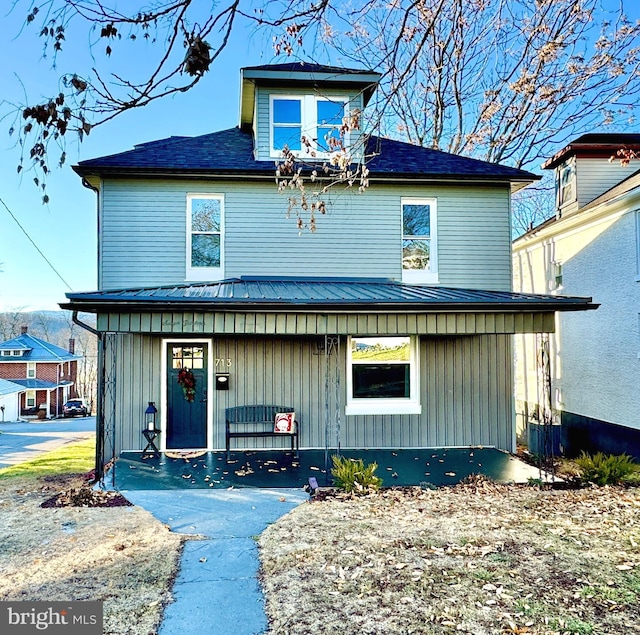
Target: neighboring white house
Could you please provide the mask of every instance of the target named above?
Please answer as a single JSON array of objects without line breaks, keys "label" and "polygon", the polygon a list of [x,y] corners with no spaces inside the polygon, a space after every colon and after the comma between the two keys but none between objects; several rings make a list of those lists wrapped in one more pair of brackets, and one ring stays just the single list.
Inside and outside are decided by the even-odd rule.
[{"label": "neighboring white house", "polygon": [[[561,423],[561,441],[567,454],[575,454],[580,450],[618,453],[625,452],[640,457],[640,161],[632,160],[627,166],[610,159],[622,147],[636,150],[640,149],[640,134],[587,134],[572,143],[542,166],[556,171],[556,216],[513,241],[514,291],[574,296],[589,295],[601,307],[596,311],[573,313],[556,313],[556,329],[549,339],[551,387],[551,405]],[[519,413],[534,413],[541,398],[544,360],[540,353],[540,337],[516,334],[516,406]],[[519,420],[519,433],[524,434],[526,417]]]},{"label": "neighboring white house", "polygon": [[19,418],[20,393],[25,392],[26,389],[22,386],[13,382],[0,378],[0,423],[15,421]]}]

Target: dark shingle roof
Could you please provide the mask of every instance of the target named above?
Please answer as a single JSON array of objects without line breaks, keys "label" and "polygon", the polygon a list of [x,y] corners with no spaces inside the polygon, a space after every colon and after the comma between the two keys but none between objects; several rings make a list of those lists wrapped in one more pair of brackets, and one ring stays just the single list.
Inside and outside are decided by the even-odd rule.
[{"label": "dark shingle roof", "polygon": [[274,310],[363,309],[442,311],[470,310],[477,311],[535,311],[582,310],[595,307],[589,298],[565,297],[408,284],[384,279],[331,279],[309,278],[304,279],[245,277],[214,282],[81,293],[67,293],[70,303],[63,306],[76,310],[104,310],[108,307],[135,310],[141,309],[162,310],[168,306],[175,310],[225,311],[230,310]]},{"label": "dark shingle roof", "polygon": [[[243,174],[255,174],[273,178],[274,172],[274,161],[255,161],[253,154],[253,135],[236,128],[226,130],[195,137],[172,137],[135,146],[133,150],[80,162],[74,169],[81,175],[108,173],[150,173],[165,174],[196,173],[218,175]],[[401,179],[413,177],[453,180],[460,178],[528,182],[539,179],[537,175],[511,167],[460,156],[407,143],[378,137],[370,137],[367,152],[377,154],[368,165],[371,175],[375,176]]]},{"label": "dark shingle roof", "polygon": [[301,61],[297,62],[289,62],[278,64],[270,64],[245,67],[241,71],[255,71],[296,72],[319,73],[332,73],[341,75],[348,74],[363,74],[368,75],[376,72],[368,69],[357,69],[318,64]]}]

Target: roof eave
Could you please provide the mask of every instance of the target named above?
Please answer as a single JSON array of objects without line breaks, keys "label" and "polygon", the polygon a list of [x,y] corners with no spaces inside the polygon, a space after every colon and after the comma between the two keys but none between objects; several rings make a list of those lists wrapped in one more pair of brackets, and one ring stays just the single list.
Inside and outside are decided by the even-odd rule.
[{"label": "roof eave", "polygon": [[[173,176],[190,179],[207,177],[212,178],[245,179],[249,177],[269,181],[273,181],[275,177],[275,162],[272,168],[270,163],[269,171],[262,167],[254,169],[225,169],[213,170],[208,168],[204,169],[156,168],[140,168],[124,166],[117,167],[107,166],[73,166],[73,170],[83,178],[90,177],[100,178],[104,176],[119,177],[130,177],[134,175],[138,177],[159,178]],[[539,175],[532,174],[528,180],[524,180],[520,177],[512,177],[508,175],[480,175],[452,173],[446,174],[431,174],[423,172],[408,172],[404,173],[377,171],[372,170],[367,178],[371,181],[401,183],[408,181],[424,183],[449,183],[454,182],[459,185],[466,185],[481,183],[486,184],[509,184],[513,194],[541,178]]]},{"label": "roof eave", "polygon": [[597,309],[599,305],[592,302],[591,297],[573,301],[541,302],[536,301],[479,303],[465,302],[381,302],[325,301],[275,302],[271,300],[259,301],[238,301],[234,299],[190,300],[160,301],[134,300],[109,301],[90,299],[75,302],[71,297],[70,302],[60,304],[61,309],[94,313],[110,313],[184,311],[221,312],[321,312],[378,313],[382,312],[413,313],[479,313],[547,313],[559,311],[580,311]]}]

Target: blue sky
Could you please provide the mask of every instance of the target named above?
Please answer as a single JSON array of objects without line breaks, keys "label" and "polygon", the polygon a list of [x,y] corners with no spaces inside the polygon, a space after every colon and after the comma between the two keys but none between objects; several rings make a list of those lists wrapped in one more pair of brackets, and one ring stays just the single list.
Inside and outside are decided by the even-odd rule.
[{"label": "blue sky", "polygon": [[[82,186],[80,177],[72,171],[71,166],[81,160],[128,150],[135,144],[175,135],[198,135],[235,126],[238,122],[240,67],[272,62],[272,52],[262,39],[247,29],[239,29],[230,46],[215,63],[212,71],[190,92],[162,100],[145,108],[127,113],[92,131],[82,144],[67,147],[67,166],[53,171],[48,180],[49,205],[42,205],[41,194],[33,183],[33,172],[18,176],[16,169],[19,159],[19,150],[7,133],[9,122],[0,122],[0,197],[74,292],[96,289],[97,238],[95,193]],[[0,203],[0,311],[57,309],[69,289],[49,267]],[[0,67],[0,100],[19,101],[25,87],[30,97],[38,98],[55,94],[58,77],[66,61],[82,55],[85,60],[89,54],[84,39],[69,42],[58,71],[52,70],[51,59],[41,59],[42,50],[38,38],[29,33],[20,33],[22,14],[1,15],[0,60],[6,61]],[[117,64],[119,50],[115,46],[113,56]]]}]

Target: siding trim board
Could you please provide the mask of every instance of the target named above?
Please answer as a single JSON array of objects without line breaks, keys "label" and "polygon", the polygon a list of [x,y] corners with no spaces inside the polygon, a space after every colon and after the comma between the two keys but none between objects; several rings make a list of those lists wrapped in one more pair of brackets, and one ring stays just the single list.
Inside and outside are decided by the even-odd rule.
[{"label": "siding trim board", "polygon": [[290,312],[284,313],[258,312],[219,313],[177,312],[172,311],[149,314],[127,313],[97,313],[97,330],[103,332],[190,335],[290,335],[294,336],[313,335],[371,335],[375,334],[398,335],[458,335],[544,333],[555,332],[555,315],[554,311],[531,313],[420,313],[339,313],[323,314]]}]

